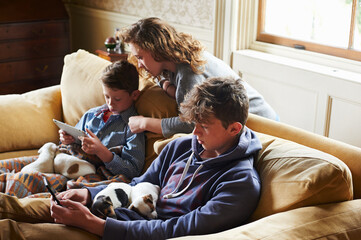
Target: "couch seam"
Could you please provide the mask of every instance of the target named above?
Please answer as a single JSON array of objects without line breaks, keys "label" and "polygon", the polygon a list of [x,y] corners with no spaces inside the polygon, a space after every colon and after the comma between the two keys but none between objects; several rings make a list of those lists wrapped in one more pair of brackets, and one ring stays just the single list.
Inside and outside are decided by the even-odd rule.
[{"label": "couch seam", "polygon": [[[277,234],[281,233],[286,232],[294,228],[295,227],[290,227],[288,228],[283,230],[277,233],[270,235],[272,236],[267,236],[259,238],[256,239],[260,240],[265,240],[274,237],[275,234]],[[348,209],[347,211],[343,211],[338,213],[333,214],[332,216],[328,216],[323,218],[322,219],[325,219],[333,216],[343,214],[352,211],[356,211],[356,210],[360,211],[361,209],[361,207],[359,207],[355,209]],[[321,219],[318,219],[313,221],[306,223],[308,224],[302,224],[298,226],[305,226],[311,224],[315,222],[317,222]],[[307,239],[309,240],[313,240],[318,239],[322,237],[325,237],[325,235],[323,236],[311,239]],[[330,234],[326,235],[329,236],[330,236]],[[320,205],[316,205],[314,206],[318,206]]]}]

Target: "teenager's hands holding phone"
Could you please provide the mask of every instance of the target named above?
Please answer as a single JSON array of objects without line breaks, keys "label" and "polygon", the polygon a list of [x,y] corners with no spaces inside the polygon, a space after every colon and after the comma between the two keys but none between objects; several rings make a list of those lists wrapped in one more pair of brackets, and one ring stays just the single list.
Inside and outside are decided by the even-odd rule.
[{"label": "teenager's hands holding phone", "polygon": [[91,213],[89,209],[80,202],[75,201],[68,199],[60,200],[62,206],[56,205],[55,201],[51,201],[50,211],[55,223],[63,224],[80,228],[97,235],[102,236],[104,231],[105,220],[99,218]]}]

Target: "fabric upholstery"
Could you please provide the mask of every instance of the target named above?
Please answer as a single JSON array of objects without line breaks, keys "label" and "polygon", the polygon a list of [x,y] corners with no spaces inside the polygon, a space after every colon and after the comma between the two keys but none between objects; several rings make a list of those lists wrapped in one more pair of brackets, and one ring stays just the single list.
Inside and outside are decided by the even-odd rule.
[{"label": "fabric upholstery", "polygon": [[186,239],[191,240],[200,240],[204,239],[221,240],[227,239],[232,240],[292,240],[296,239],[301,240],[338,239],[356,240],[360,239],[361,233],[361,200],[355,200],[338,203],[300,208],[285,212],[272,215],[251,223],[229,230],[220,233],[198,236],[191,236],[176,238],[173,239],[182,240]]},{"label": "fabric upholstery", "polygon": [[65,122],[73,126],[78,122],[83,114],[88,110],[93,107],[99,106],[105,103],[100,78],[106,66],[110,65],[110,62],[81,49],[76,52],[65,56],[61,82],[61,89],[63,113],[63,118]]},{"label": "fabric upholstery", "polygon": [[[136,107],[138,114],[146,117],[159,118],[159,119],[164,118],[176,116],[178,115],[177,106],[175,99],[170,98],[161,88],[151,83],[150,83],[142,89],[141,94],[136,103]],[[146,156],[144,169],[143,173],[157,156],[157,155],[153,148],[154,143],[165,139],[162,134],[159,134],[150,132],[146,132]]]},{"label": "fabric upholstery", "polygon": [[33,91],[23,94],[4,95],[0,96],[0,120],[1,124],[0,131],[0,152],[31,149],[38,148],[42,146],[45,142],[58,142],[58,132],[57,128],[54,124],[50,124],[53,118],[61,119],[61,103],[60,90],[59,86],[54,86]]},{"label": "fabric upholstery", "polygon": [[325,153],[287,140],[281,139],[265,134],[257,133],[263,147],[259,154],[258,158],[255,165],[261,179],[262,185],[260,202],[250,220],[256,220],[261,218],[278,212],[285,211],[301,207],[350,200],[353,198],[352,178],[351,173],[347,165],[335,157]]},{"label": "fabric upholstery", "polygon": [[38,155],[38,148],[34,149],[26,150],[13,151],[9,152],[4,152],[0,153],[0,160],[13,158],[27,156],[33,156]]},{"label": "fabric upholstery", "polygon": [[361,149],[351,145],[329,138],[295,127],[282,123],[270,120],[250,113],[246,125],[252,130],[292,141],[330,154],[340,159],[348,166],[352,173],[354,198],[358,199],[361,198]]}]

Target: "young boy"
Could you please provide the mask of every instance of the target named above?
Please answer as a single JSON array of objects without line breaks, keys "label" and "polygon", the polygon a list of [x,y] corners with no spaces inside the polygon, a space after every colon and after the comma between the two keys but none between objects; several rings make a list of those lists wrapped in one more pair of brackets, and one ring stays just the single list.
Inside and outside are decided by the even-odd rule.
[{"label": "young boy", "polygon": [[87,132],[89,136],[81,138],[81,150],[77,148],[74,138],[63,130],[59,130],[60,140],[62,143],[61,147],[65,151],[85,159],[95,164],[104,163],[105,167],[114,175],[122,174],[131,179],[134,177],[139,176],[143,168],[145,156],[145,138],[144,134],[136,134],[131,132],[128,125],[128,119],[132,116],[138,115],[134,106],[134,102],[139,96],[139,76],[135,66],[125,60],[112,63],[106,68],[101,78],[102,82],[103,92],[105,98],[106,104],[91,109],[87,111],[76,125],[77,128]]},{"label": "young boy", "polygon": [[[140,175],[143,169],[145,157],[145,138],[144,133],[132,133],[128,125],[128,121],[131,116],[137,115],[134,104],[140,93],[138,89],[139,83],[139,76],[136,67],[127,61],[121,61],[110,64],[104,71],[101,77],[102,86],[106,104],[88,110],[81,118],[76,127],[88,133],[88,136],[81,139],[81,144],[75,143],[75,139],[61,130],[59,131],[61,144],[59,146],[59,150],[64,153],[70,155],[69,158],[74,158],[75,162],[81,159],[86,160],[96,166],[104,165],[108,171],[119,179],[129,180]],[[3,172],[1,183],[7,187],[0,190],[8,194],[20,197],[24,197],[44,191],[44,186],[42,185],[41,176],[38,172],[21,172],[21,164],[31,168],[32,164],[37,165],[36,158],[32,157],[24,157],[5,160],[0,162],[0,168]],[[54,174],[48,174],[48,179],[52,179],[55,184],[55,188],[59,191],[63,189],[67,183],[68,178]],[[19,191],[19,185],[22,186],[24,190]],[[66,174],[71,173],[65,169]],[[15,175],[11,172],[14,171]]]},{"label": "young boy", "polygon": [[[159,156],[142,176],[133,179],[131,184],[135,185],[140,182],[149,182],[160,186],[161,190],[157,204],[158,219],[151,220],[145,219],[135,212],[125,208],[116,208],[117,220],[109,218],[103,220],[93,215],[86,206],[90,205],[96,193],[104,187],[77,189],[70,190],[58,194],[62,207],[51,201],[50,212],[55,222],[77,227],[100,236],[104,239],[163,239],[186,235],[205,234],[225,230],[245,223],[257,206],[260,194],[260,179],[252,164],[262,145],[253,132],[244,126],[248,116],[248,99],[244,88],[240,81],[229,78],[212,78],[195,87],[186,98],[180,109],[182,118],[187,121],[195,123],[193,135],[179,138],[169,143],[163,150]],[[5,209],[16,200],[0,194]],[[17,224],[6,219],[0,221],[0,227]],[[62,234],[71,236],[70,228],[62,228]],[[9,214],[3,216],[9,217]]]}]

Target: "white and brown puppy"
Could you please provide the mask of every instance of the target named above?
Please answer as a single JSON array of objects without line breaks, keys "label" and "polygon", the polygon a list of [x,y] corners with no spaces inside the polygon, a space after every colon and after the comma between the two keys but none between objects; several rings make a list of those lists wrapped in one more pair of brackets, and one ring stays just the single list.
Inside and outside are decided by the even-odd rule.
[{"label": "white and brown puppy", "polygon": [[94,165],[87,161],[65,153],[60,153],[55,156],[53,166],[54,164],[54,172],[60,174],[64,175],[66,177],[71,179],[75,179],[81,176],[87,175],[90,174],[94,174],[96,173],[96,169]]},{"label": "white and brown puppy", "polygon": [[114,210],[119,207],[128,207],[144,217],[153,218],[157,218],[156,208],[156,204],[160,190],[159,186],[150,183],[144,182],[145,183],[140,183],[133,187],[128,184],[124,183],[113,183],[109,184],[106,188],[99,192],[95,197],[91,209],[92,213],[99,217],[104,218],[109,217],[116,218]]},{"label": "white and brown puppy", "polygon": [[147,217],[151,219],[157,218],[156,206],[156,202],[157,202],[160,190],[160,187],[156,185],[146,182],[142,182],[132,187],[132,188],[130,200],[131,204],[130,203],[129,209],[136,211],[138,213],[143,216]]},{"label": "white and brown puppy", "polygon": [[51,142],[47,142],[38,151],[39,155],[37,160],[25,166],[21,170],[21,172],[26,173],[42,172],[43,173],[56,173],[61,174],[67,177],[72,179],[89,174],[96,174],[96,169],[94,165],[87,161],[65,153],[59,153],[57,145]]},{"label": "white and brown puppy", "polygon": [[116,218],[114,210],[119,207],[129,207],[129,197],[131,193],[132,188],[129,184],[118,182],[116,183],[111,183],[105,188],[98,193],[95,197],[91,208],[91,212],[95,215],[99,217],[104,219],[107,217]]},{"label": "white and brown puppy", "polygon": [[54,171],[54,160],[53,160],[57,150],[57,145],[51,142],[49,142],[45,144],[38,150],[39,155],[37,160],[25,166],[21,169],[21,172],[26,173],[42,172],[43,173],[53,173]]}]

